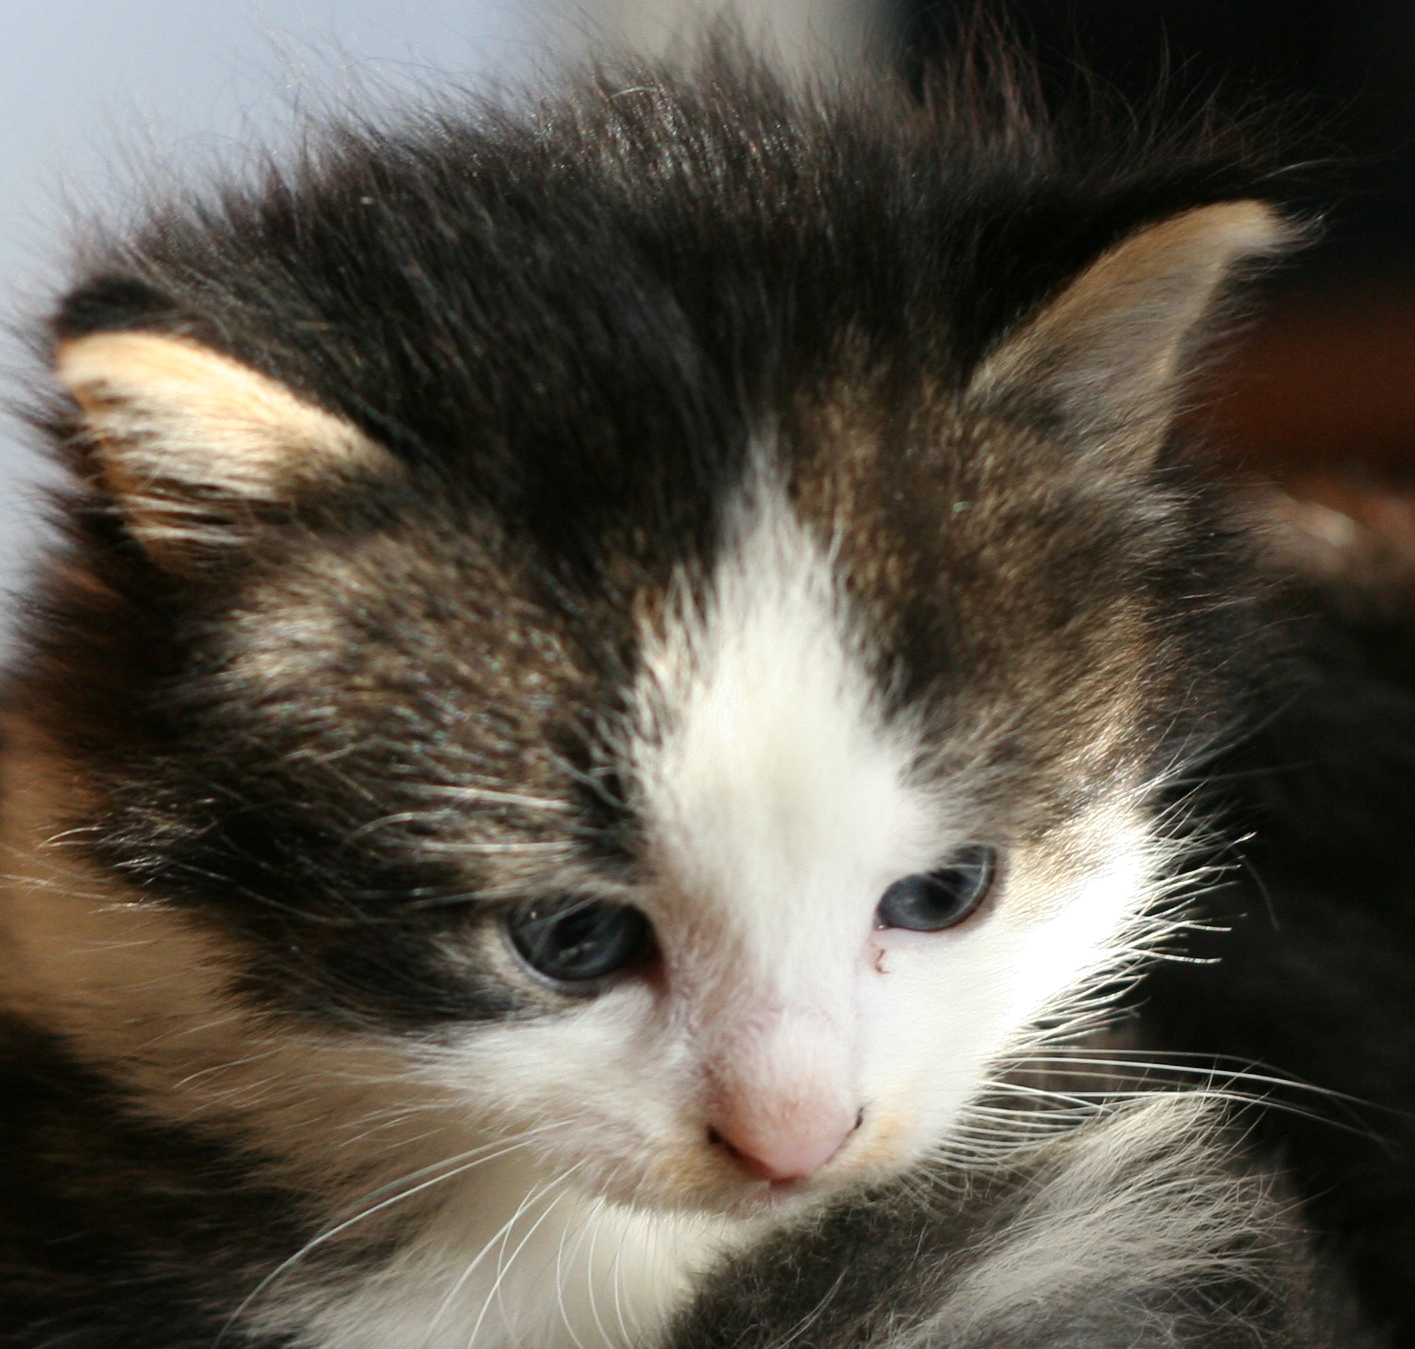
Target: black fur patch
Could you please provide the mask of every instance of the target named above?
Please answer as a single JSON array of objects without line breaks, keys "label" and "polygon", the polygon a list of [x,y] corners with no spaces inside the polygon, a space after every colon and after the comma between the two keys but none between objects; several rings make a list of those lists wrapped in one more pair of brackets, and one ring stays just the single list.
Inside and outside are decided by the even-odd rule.
[{"label": "black fur patch", "polygon": [[[0,1207],[0,1345],[73,1349],[134,1349],[138,1344],[176,1349],[211,1349],[239,1300],[312,1233],[299,1218],[299,1197],[257,1178],[252,1161],[176,1128],[146,1123],[99,1075],[73,1062],[57,1041],[7,1017],[0,1021]],[[281,1349],[287,1341],[239,1339],[252,1349]]]}]

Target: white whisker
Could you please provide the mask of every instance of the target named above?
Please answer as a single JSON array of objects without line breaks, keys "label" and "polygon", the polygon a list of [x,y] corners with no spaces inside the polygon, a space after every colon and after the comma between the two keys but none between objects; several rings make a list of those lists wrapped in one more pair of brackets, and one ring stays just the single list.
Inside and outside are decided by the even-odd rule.
[{"label": "white whisker", "polygon": [[[431,1164],[369,1192],[360,1203],[396,1188],[395,1193],[324,1228],[262,1279],[228,1317],[214,1343],[213,1349],[217,1347],[249,1308],[276,1283],[312,1253],[357,1225],[418,1194],[526,1146],[536,1137],[559,1126],[551,1124],[529,1130],[509,1140],[500,1140]],[[409,1180],[419,1180],[417,1184],[404,1188]],[[431,1172],[441,1172],[423,1180]]]},{"label": "white whisker", "polygon": [[451,797],[455,799],[495,805],[507,805],[563,813],[571,808],[564,801],[495,789],[418,783],[412,786],[411,790],[421,793]]},{"label": "white whisker", "polygon": [[578,1239],[582,1242],[587,1220],[583,1215],[579,1222],[572,1228],[569,1224],[563,1228],[557,1246],[554,1278],[556,1303],[560,1316],[561,1323],[568,1333],[576,1349],[586,1349],[569,1314],[565,1299],[565,1283],[568,1273],[566,1262],[566,1244],[573,1229],[578,1235]]},{"label": "white whisker", "polygon": [[[499,1246],[496,1273],[492,1287],[484,1300],[468,1341],[468,1349],[474,1349],[483,1323],[493,1303],[505,1314],[501,1293],[506,1276],[515,1260],[564,1195],[565,1182],[588,1161],[582,1159],[542,1185],[536,1187],[527,1194],[511,1218],[490,1241],[473,1263],[477,1265],[492,1246]],[[514,1225],[531,1205],[557,1187],[561,1190],[544,1208],[508,1257],[506,1245]],[[468,1275],[464,1274],[460,1285]]]},{"label": "white whisker", "polygon": [[436,853],[487,855],[510,854],[569,854],[572,845],[561,841],[524,841],[484,842],[419,839],[416,846],[419,852]]},{"label": "white whisker", "polygon": [[596,1205],[593,1216],[595,1220],[590,1227],[590,1241],[586,1259],[586,1266],[588,1273],[587,1300],[592,1320],[603,1344],[608,1344],[612,1342],[599,1310],[594,1277],[595,1256],[599,1235],[599,1224],[597,1220],[606,1203],[602,1200]]}]

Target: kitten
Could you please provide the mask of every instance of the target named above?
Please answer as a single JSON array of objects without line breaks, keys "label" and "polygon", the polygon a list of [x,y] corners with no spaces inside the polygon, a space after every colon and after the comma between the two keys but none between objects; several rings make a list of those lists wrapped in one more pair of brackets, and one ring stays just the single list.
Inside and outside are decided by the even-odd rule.
[{"label": "kitten", "polygon": [[[1348,1333],[1283,1194],[1187,1096],[1124,1111],[1026,1151],[989,1102],[1001,1069],[1080,1025],[1166,929],[1178,849],[1163,793],[1231,728],[1267,639],[1243,531],[1173,442],[1183,385],[1235,278],[1296,240],[1264,161],[1232,134],[1119,144],[1112,129],[1048,129],[1009,83],[941,78],[926,107],[889,88],[794,95],[746,62],[722,57],[696,77],[606,77],[521,110],[442,110],[384,125],[336,125],[294,165],[154,207],[144,225],[97,246],[52,324],[57,397],[45,426],[74,471],[67,534],[32,605],[7,697],[3,767],[7,1345],[413,1347],[732,1342],[742,1316],[785,1344],[801,1330],[801,1299],[849,1278],[863,1251],[895,1252],[898,1283],[823,1306],[822,1343],[1228,1343],[1329,1343]],[[1019,1281],[1018,1268],[1045,1255],[1075,1286]],[[770,1282],[793,1251],[817,1273]]]}]

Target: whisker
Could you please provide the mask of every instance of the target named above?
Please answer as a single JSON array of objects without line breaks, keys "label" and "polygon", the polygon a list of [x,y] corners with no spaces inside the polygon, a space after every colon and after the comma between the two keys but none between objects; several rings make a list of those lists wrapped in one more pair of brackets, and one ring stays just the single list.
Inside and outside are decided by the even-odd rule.
[{"label": "whisker", "polygon": [[[468,1341],[468,1349],[474,1349],[482,1325],[493,1302],[505,1313],[501,1292],[507,1274],[521,1252],[564,1195],[565,1183],[573,1174],[587,1164],[588,1159],[582,1159],[551,1180],[531,1191],[518,1207],[512,1218],[491,1241],[474,1263],[478,1263],[487,1250],[499,1242],[498,1266],[493,1285],[484,1301]],[[512,1227],[529,1206],[558,1186],[561,1192],[555,1196],[525,1234],[510,1256],[506,1256],[506,1245]]]},{"label": "whisker", "polygon": [[562,1324],[570,1336],[576,1349],[585,1349],[583,1344],[569,1314],[565,1299],[565,1282],[569,1272],[565,1262],[566,1244],[573,1230],[582,1242],[587,1218],[582,1216],[578,1224],[565,1226],[562,1230],[557,1247],[554,1278],[556,1302]]},{"label": "whisker", "polygon": [[587,1298],[591,1316],[602,1343],[608,1344],[612,1342],[600,1313],[596,1295],[594,1274],[595,1264],[595,1253],[599,1237],[600,1224],[597,1220],[606,1205],[602,1197],[593,1210],[595,1220],[589,1229],[590,1241],[586,1259],[588,1273]]},{"label": "whisker", "polygon": [[557,853],[568,854],[572,845],[559,841],[522,841],[488,842],[419,839],[417,845],[417,850],[422,853],[436,853],[485,855],[530,853],[549,854]]},{"label": "whisker", "polygon": [[792,1329],[785,1337],[774,1342],[772,1349],[789,1349],[790,1345],[801,1339],[822,1317],[850,1271],[848,1267],[842,1269],[814,1307]]},{"label": "whisker", "polygon": [[[1095,1093],[1117,1099],[1132,1099],[1174,1087],[1146,1085],[1150,1072],[1164,1079],[1198,1079],[1205,1093],[1235,1104],[1257,1106],[1328,1124],[1332,1127],[1358,1133],[1367,1131],[1366,1127],[1348,1124],[1273,1094],[1273,1090],[1289,1090],[1324,1103],[1342,1107],[1349,1117],[1360,1121],[1362,1110],[1388,1111],[1386,1107],[1296,1077],[1249,1068],[1227,1067],[1219,1057],[1177,1052],[1171,1058],[1153,1059],[1143,1050],[1134,1051],[1134,1057],[1126,1057],[1126,1051],[1106,1051],[1107,1057],[1087,1055],[1068,1049],[1013,1061],[1008,1067],[1018,1071],[1032,1071],[1052,1077],[1071,1075],[1085,1077],[1085,1068],[1130,1069],[1140,1074],[1128,1082],[1123,1078]],[[1200,1061],[1193,1064],[1180,1061],[1186,1057]],[[1251,1085],[1259,1090],[1244,1090]]]},{"label": "whisker", "polygon": [[[443,1318],[471,1277],[486,1257],[505,1236],[527,1206],[547,1188],[542,1186],[530,1190],[510,1218],[484,1243],[479,1251],[465,1266],[446,1294],[424,1332],[424,1345],[428,1344]],[[469,1347],[474,1344],[490,1299],[483,1303],[468,1343]]]},{"label": "whisker", "polygon": [[[625,1244],[629,1236],[628,1227],[621,1225],[618,1240],[610,1267],[609,1275],[615,1315],[624,1345],[634,1343],[635,1337],[631,1336],[626,1320],[623,1302],[622,1275],[622,1262]],[[606,1188],[610,1188],[623,1171],[622,1165],[616,1167],[606,1181]]]},{"label": "whisker", "polygon": [[[498,1240],[503,1241],[514,1224],[531,1204],[541,1195],[548,1191],[552,1182],[547,1182],[528,1191],[512,1214],[482,1246],[478,1252],[465,1267],[445,1296],[425,1331],[424,1344],[429,1341],[444,1316],[479,1265],[496,1246]],[[483,1304],[468,1344],[473,1345],[490,1300],[489,1296]]]},{"label": "whisker", "polygon": [[565,812],[571,808],[565,801],[494,789],[418,783],[411,786],[412,791],[429,795],[447,796],[459,800],[499,805],[508,805],[555,812]]},{"label": "whisker", "polygon": [[[382,1200],[324,1228],[262,1279],[228,1317],[213,1343],[213,1349],[217,1349],[237,1322],[256,1300],[314,1251],[360,1223],[422,1192],[526,1146],[536,1137],[559,1126],[552,1124],[529,1130],[509,1140],[500,1140],[429,1165],[369,1192],[360,1203],[394,1189],[398,1190]],[[419,1180],[418,1184],[400,1190],[409,1180]],[[435,1171],[442,1171],[426,1179],[418,1179]]]}]

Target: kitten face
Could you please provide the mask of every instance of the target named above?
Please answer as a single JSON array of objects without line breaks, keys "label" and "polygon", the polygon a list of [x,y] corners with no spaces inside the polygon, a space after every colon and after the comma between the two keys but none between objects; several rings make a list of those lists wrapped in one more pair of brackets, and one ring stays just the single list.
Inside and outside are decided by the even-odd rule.
[{"label": "kitten face", "polygon": [[[929,746],[914,716],[887,714],[827,560],[776,489],[760,488],[742,510],[705,597],[682,596],[644,637],[644,660],[625,716],[602,712],[600,757],[613,765],[637,844],[633,856],[608,867],[564,828],[576,812],[572,781],[545,796],[535,832],[508,830],[478,858],[508,901],[568,895],[632,906],[652,925],[652,952],[585,990],[550,987],[518,963],[493,916],[446,954],[475,966],[521,1014],[496,1026],[447,1026],[436,1072],[476,1118],[495,1117],[511,1135],[556,1122],[536,1146],[555,1171],[575,1169],[577,1184],[628,1202],[736,1211],[894,1172],[944,1138],[990,1062],[1040,1009],[1110,954],[1110,945],[1145,898],[1155,859],[1134,782],[1122,775],[1088,808],[1026,838],[1012,813],[978,801],[980,773],[929,771]],[[1003,874],[981,910],[953,929],[919,932],[879,927],[877,905],[891,882],[939,867],[980,837],[1002,844]]]},{"label": "kitten face", "polygon": [[[365,245],[390,286],[414,285],[421,308],[395,339],[371,290],[322,250],[320,230],[352,239],[377,195],[350,194],[337,173],[288,238],[272,205],[263,247],[233,228],[221,247],[188,255],[174,227],[137,277],[100,277],[61,320],[58,371],[78,410],[67,425],[92,494],[68,578],[56,581],[30,699],[51,754],[82,786],[69,819],[88,864],[201,938],[237,1039],[309,1031],[393,1054],[410,1090],[476,1138],[522,1142],[547,1172],[595,1197],[741,1215],[894,1173],[932,1150],[970,1146],[964,1112],[992,1064],[1125,954],[1166,850],[1149,818],[1153,784],[1210,729],[1203,692],[1222,683],[1195,596],[1224,534],[1196,496],[1170,492],[1156,473],[1193,328],[1236,261],[1275,248],[1282,231],[1265,206],[1229,201],[1134,230],[1077,271],[1065,268],[979,358],[963,361],[942,312],[834,313],[829,324],[797,324],[796,292],[778,293],[773,251],[748,265],[734,200],[694,202],[715,213],[723,259],[655,272],[641,226],[584,242],[584,187],[551,254],[537,251],[545,212],[528,225],[504,202],[491,208],[471,174],[414,187],[467,194],[459,225],[427,232],[411,272],[402,227]],[[527,933],[564,906],[631,920],[621,953],[583,978],[558,978]],[[988,892],[957,923],[896,921],[904,879],[994,862]],[[283,249],[313,248],[282,281],[301,295],[249,283]],[[201,1128],[261,1112],[259,1093],[212,1106]],[[418,173],[407,162],[374,163],[376,174]]]},{"label": "kitten face", "polygon": [[[203,611],[182,693],[189,732],[149,775],[110,788],[169,832],[152,881],[233,952],[229,993],[257,1014],[311,1018],[356,1037],[399,1035],[407,1070],[477,1137],[527,1138],[546,1171],[621,1202],[745,1214],[891,1174],[948,1140],[991,1064],[1053,1000],[1111,960],[1163,860],[1146,816],[1147,741],[1132,720],[1155,640],[1121,576],[1148,563],[1163,521],[1135,546],[1124,501],[1091,500],[1081,542],[1055,530],[1048,507],[1075,486],[1064,458],[1027,491],[995,466],[1006,456],[1056,455],[1053,446],[950,413],[928,422],[936,451],[910,485],[922,508],[880,514],[861,484],[862,436],[802,422],[790,453],[762,437],[718,512],[709,548],[658,574],[609,558],[636,586],[586,621],[545,588],[535,560],[490,519],[455,519],[441,495],[374,461],[372,483],[352,482],[332,518],[266,526],[235,577],[187,582]],[[526,904],[569,900],[631,907],[650,927],[643,949],[599,980],[553,981],[518,956],[508,925]],[[996,876],[976,912],[936,932],[883,924],[880,899],[901,878],[933,872],[978,844],[996,851]],[[992,667],[995,624],[957,633],[953,616],[990,607],[1032,628],[1001,643],[1024,658]],[[183,539],[155,490],[138,507],[164,566]],[[1058,625],[1046,592],[1049,568],[1065,572],[1070,623]],[[999,546],[999,561],[966,569],[952,557]],[[361,473],[374,456],[346,430],[334,441],[355,446]],[[1056,551],[1095,551],[1090,573]],[[994,494],[978,461],[1008,486]],[[932,568],[917,591],[907,569]]]}]

